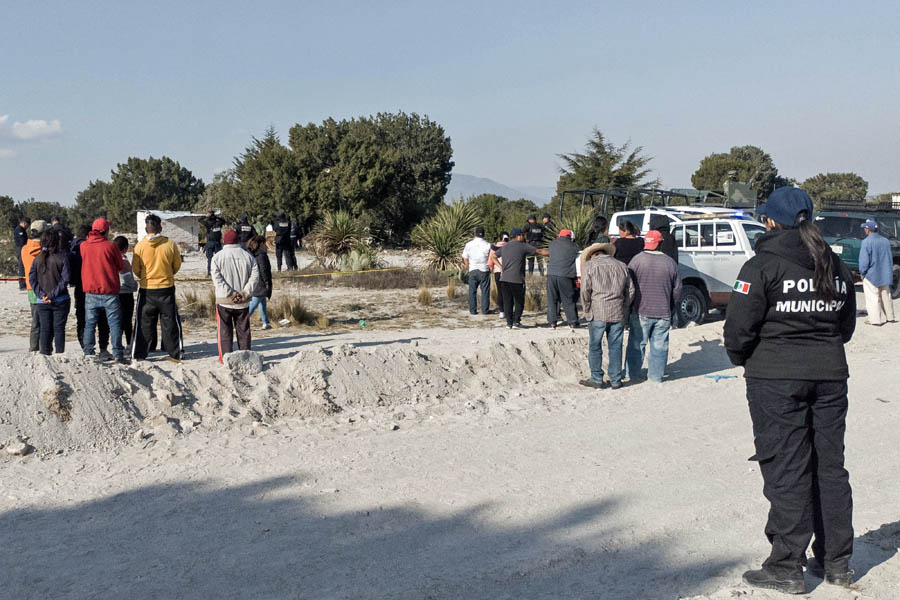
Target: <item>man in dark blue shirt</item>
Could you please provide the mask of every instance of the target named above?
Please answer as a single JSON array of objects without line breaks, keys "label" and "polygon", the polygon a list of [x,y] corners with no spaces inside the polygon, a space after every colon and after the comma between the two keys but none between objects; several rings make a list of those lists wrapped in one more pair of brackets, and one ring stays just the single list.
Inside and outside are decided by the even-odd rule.
[{"label": "man in dark blue shirt", "polygon": [[26,291],[27,289],[25,278],[26,274],[24,270],[24,265],[22,259],[22,249],[26,244],[28,240],[28,228],[30,224],[30,219],[26,217],[22,217],[19,224],[14,231],[14,240],[17,251],[19,286],[20,291]]}]

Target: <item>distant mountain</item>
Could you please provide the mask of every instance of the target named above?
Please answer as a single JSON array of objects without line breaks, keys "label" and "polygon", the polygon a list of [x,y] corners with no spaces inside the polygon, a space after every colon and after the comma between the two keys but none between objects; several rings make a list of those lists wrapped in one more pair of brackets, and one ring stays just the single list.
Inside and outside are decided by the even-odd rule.
[{"label": "distant mountain", "polygon": [[445,198],[445,202],[450,203],[459,199],[463,199],[476,195],[487,193],[505,197],[511,200],[522,198],[530,200],[539,206],[546,204],[554,193],[553,188],[536,186],[520,186],[516,188],[505,185],[488,178],[458,173],[453,173]]}]

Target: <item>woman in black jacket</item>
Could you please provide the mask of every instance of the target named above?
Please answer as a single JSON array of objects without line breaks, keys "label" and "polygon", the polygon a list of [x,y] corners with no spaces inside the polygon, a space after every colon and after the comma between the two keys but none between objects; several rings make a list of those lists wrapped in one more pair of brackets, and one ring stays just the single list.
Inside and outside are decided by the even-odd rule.
[{"label": "woman in black jacket", "polygon": [[40,325],[40,354],[51,356],[55,340],[56,353],[65,352],[65,328],[70,307],[70,299],[67,288],[69,281],[69,263],[67,254],[60,251],[60,236],[57,230],[51,229],[44,232],[41,238],[41,253],[34,259],[29,275],[31,286],[37,299],[37,309]]},{"label": "woman in black jacket", "polygon": [[614,244],[616,248],[615,258],[628,265],[632,258],[644,250],[644,241],[640,236],[640,230],[630,221],[625,221],[620,224],[620,237],[615,240]]},{"label": "woman in black jacket", "polygon": [[[845,419],[848,407],[847,382],[849,374],[844,348],[855,330],[856,300],[851,272],[831,250],[810,218],[814,209],[808,195],[798,188],[784,187],[776,189],[757,213],[764,216],[768,232],[757,240],[756,255],[745,263],[734,286],[724,327],[725,348],[732,362],[745,368],[746,388],[757,453],[750,459],[759,462],[764,484],[763,491],[771,506],[765,532],[773,548],[760,569],[747,571],[742,578],[749,585],[799,594],[805,590],[802,568],[834,585],[849,586],[851,579],[849,564],[853,541],[851,488],[844,464]],[[812,537],[813,558],[807,563],[806,550]]]},{"label": "woman in black jacket", "polygon": [[249,309],[249,313],[251,316],[259,305],[262,324],[261,329],[265,330],[272,329],[267,313],[267,300],[271,299],[273,286],[271,267],[267,252],[267,243],[263,236],[257,235],[247,241],[247,250],[256,258],[259,274],[258,287],[254,290]]}]

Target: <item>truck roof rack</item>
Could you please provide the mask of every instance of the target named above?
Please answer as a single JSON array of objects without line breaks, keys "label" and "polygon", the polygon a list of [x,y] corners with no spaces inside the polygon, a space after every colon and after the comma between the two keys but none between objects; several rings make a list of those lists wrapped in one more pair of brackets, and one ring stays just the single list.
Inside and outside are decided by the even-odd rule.
[{"label": "truck roof rack", "polygon": [[891,202],[867,203],[861,203],[849,201],[824,201],[820,206],[820,211],[825,210],[835,210],[863,212],[892,211],[900,212],[898,209],[894,208]]}]

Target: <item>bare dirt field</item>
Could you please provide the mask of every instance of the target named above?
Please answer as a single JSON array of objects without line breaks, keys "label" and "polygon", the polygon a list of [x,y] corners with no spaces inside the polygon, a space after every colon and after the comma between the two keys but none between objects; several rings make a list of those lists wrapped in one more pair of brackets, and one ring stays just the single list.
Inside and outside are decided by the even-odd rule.
[{"label": "bare dirt field", "polygon": [[[505,329],[495,315],[470,317],[461,299],[447,300],[445,286],[432,286],[435,303],[426,309],[416,303],[416,289],[368,290],[332,285],[283,283],[333,322],[327,328],[289,327],[254,334],[254,348],[265,360],[262,372],[243,362],[232,370],[217,363],[212,325],[202,319],[187,320],[187,359],[177,366],[158,356],[127,368],[84,361],[73,338],[64,356],[42,357],[27,353],[28,308],[14,283],[0,284],[0,316],[7,327],[0,341],[0,444],[21,436],[32,449],[25,457],[0,451],[0,598],[518,599],[522,598],[775,599],[783,595],[748,588],[739,582],[742,571],[757,567],[768,551],[762,528],[768,511],[757,467],[746,459],[755,452],[740,370],[730,366],[721,345],[722,319],[672,332],[668,377],[662,385],[639,383],[617,391],[584,389],[576,382],[587,374],[587,330]],[[807,577],[809,599],[900,598],[900,482],[897,344],[900,326],[865,327],[861,316],[857,335],[847,347],[851,368],[847,458],[855,500],[855,590],[839,589]],[[206,265],[192,256],[184,273],[201,275]],[[415,264],[415,258],[396,254],[393,264]],[[544,321],[539,313],[528,314],[526,326]]]}]

